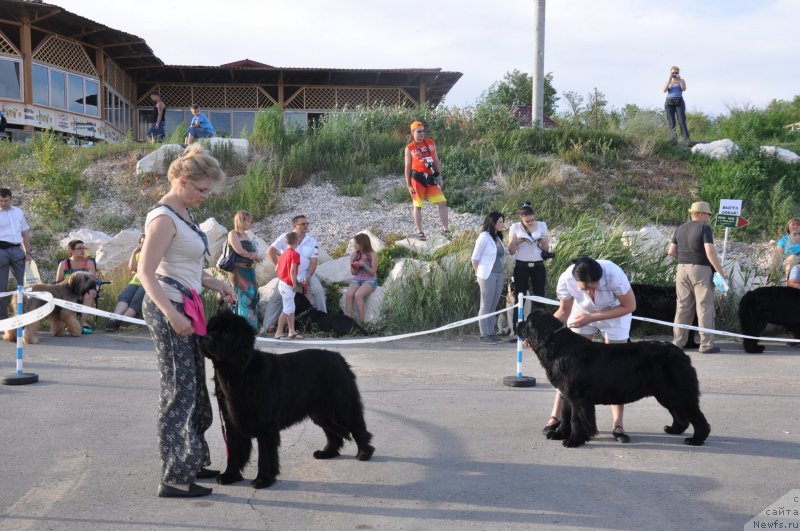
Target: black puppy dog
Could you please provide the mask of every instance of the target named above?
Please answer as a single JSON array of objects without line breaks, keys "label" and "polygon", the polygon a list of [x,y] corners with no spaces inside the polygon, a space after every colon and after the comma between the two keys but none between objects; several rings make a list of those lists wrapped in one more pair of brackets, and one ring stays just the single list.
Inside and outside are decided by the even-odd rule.
[{"label": "black puppy dog", "polygon": [[[741,298],[738,311],[742,334],[759,337],[769,323],[783,326],[789,331],[793,338],[800,338],[800,289],[789,287],[773,286],[771,287],[761,287],[747,293]],[[744,350],[748,353],[762,353],[766,348],[756,340],[750,339],[743,339]]]},{"label": "black puppy dog", "polygon": [[596,343],[573,332],[545,309],[535,309],[519,327],[521,335],[534,350],[552,385],[560,391],[564,398],[561,425],[547,438],[562,439],[564,447],[577,447],[587,442],[596,432],[595,404],[627,404],[651,395],[672,414],[672,425],[663,427],[667,434],[681,434],[692,424],[695,435],[684,439],[684,444],[700,446],[710,434],[710,427],[699,407],[700,392],[696,372],[688,355],[671,343],[655,341],[613,344]]},{"label": "black puppy dog", "polygon": [[[631,283],[632,290],[636,299],[636,309],[633,313],[634,316],[644,317],[673,323],[676,313],[677,297],[675,285],[665,286]],[[695,340],[696,331],[690,331],[684,349],[698,349],[699,345]],[[643,322],[633,319],[631,327],[632,332]],[[697,317],[695,316],[692,325],[697,326]]]},{"label": "black puppy dog", "polygon": [[357,460],[368,461],[375,450],[370,444],[372,436],[366,429],[361,398],[353,372],[340,354],[332,351],[312,349],[277,355],[254,349],[255,332],[243,317],[224,311],[211,319],[201,343],[202,353],[213,361],[216,396],[226,428],[228,455],[227,468],[218,477],[218,483],[229,484],[243,479],[242,471],[250,458],[253,437],[258,441],[258,475],[250,484],[257,489],[272,485],[280,471],[278,451],[281,430],[309,418],[326,432],[327,445],[312,454],[317,460],[337,457],[345,439],[354,439],[358,447]]},{"label": "black puppy dog", "polygon": [[303,293],[295,293],[295,324],[297,329],[301,331],[318,331],[330,334],[335,337],[346,335],[366,335],[365,330],[356,323],[351,317],[341,314],[331,314],[320,311],[313,307],[309,299]]}]

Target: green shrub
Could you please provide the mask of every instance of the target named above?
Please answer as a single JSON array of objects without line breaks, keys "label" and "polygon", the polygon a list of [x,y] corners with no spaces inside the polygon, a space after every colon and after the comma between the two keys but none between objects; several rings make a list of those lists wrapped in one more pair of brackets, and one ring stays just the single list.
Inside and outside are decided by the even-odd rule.
[{"label": "green shrub", "polygon": [[20,176],[22,181],[34,191],[29,200],[34,211],[44,219],[68,223],[75,218],[74,208],[83,188],[80,172],[81,170],[69,163],[70,148],[61,143],[61,136],[48,129],[40,135],[35,136],[31,144],[31,151],[34,163],[34,169]]}]

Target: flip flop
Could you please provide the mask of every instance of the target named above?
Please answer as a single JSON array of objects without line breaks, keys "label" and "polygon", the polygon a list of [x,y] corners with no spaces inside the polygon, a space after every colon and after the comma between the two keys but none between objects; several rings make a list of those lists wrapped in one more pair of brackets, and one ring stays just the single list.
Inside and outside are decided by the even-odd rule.
[{"label": "flip flop", "polygon": [[279,335],[281,336],[276,335],[275,337],[274,335],[274,339],[279,340],[283,340],[289,338],[289,336],[283,335]]},{"label": "flip flop", "polygon": [[305,339],[303,335],[296,333],[288,336],[287,335],[287,339],[294,340],[296,339],[299,340]]}]

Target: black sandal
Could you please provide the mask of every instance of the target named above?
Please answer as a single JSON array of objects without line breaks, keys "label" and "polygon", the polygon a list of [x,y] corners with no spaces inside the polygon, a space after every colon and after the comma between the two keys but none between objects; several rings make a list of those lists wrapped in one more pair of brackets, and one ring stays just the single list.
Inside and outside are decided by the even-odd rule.
[{"label": "black sandal", "polygon": [[550,434],[555,433],[561,425],[561,421],[557,418],[552,415],[549,420],[553,420],[556,422],[547,425],[543,428],[542,432],[545,436],[549,438]]},{"label": "black sandal", "polygon": [[617,442],[625,444],[630,442],[630,437],[624,432],[623,428],[619,426],[615,426],[612,432],[613,437]]},{"label": "black sandal", "polygon": [[417,239],[420,241],[426,241],[427,238],[424,232],[420,231],[417,234]]}]

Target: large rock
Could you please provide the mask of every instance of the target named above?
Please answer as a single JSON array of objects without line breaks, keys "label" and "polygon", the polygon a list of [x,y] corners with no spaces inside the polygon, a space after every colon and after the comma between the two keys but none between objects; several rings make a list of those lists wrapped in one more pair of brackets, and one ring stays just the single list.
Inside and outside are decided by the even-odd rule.
[{"label": "large rock", "polygon": [[86,248],[86,256],[96,257],[99,250],[102,245],[111,239],[111,236],[101,231],[96,231],[83,228],[78,230],[69,232],[67,236],[60,241],[60,248],[64,250],[68,249],[68,243],[73,240],[79,240],[83,241]]},{"label": "large rock", "polygon": [[142,232],[137,229],[125,229],[104,243],[100,246],[96,255],[96,261],[97,267],[103,276],[114,275],[118,275],[124,277],[132,275],[129,270],[128,263],[131,254],[136,247],[141,236]]},{"label": "large rock", "polygon": [[402,285],[404,280],[412,276],[422,276],[424,283],[430,274],[432,268],[432,264],[426,261],[409,258],[400,258],[397,262],[385,280],[384,285],[387,289],[394,288],[396,284]]},{"label": "large rock", "polygon": [[229,230],[218,222],[215,218],[211,217],[200,223],[200,229],[208,236],[210,256],[209,261],[209,265],[214,266],[222,253],[225,242],[226,243]]},{"label": "large rock", "polygon": [[[364,322],[371,324],[380,322],[382,315],[382,309],[385,293],[385,288],[379,285],[366,299],[365,313],[364,318]],[[343,288],[339,291],[341,295],[339,305],[343,313],[344,313],[346,306],[346,294],[347,288]],[[352,311],[356,312],[355,307]]]},{"label": "large rock", "polygon": [[326,283],[349,282],[352,277],[350,269],[350,254],[335,260],[330,260],[319,264],[316,269],[316,273],[320,280]]},{"label": "large rock", "polygon": [[731,140],[727,139],[723,139],[707,143],[698,143],[691,148],[692,153],[701,154],[716,159],[726,159],[740,150],[739,146]]},{"label": "large rock", "polygon": [[633,252],[634,255],[643,255],[665,258],[670,242],[669,237],[653,226],[646,226],[637,231],[624,231],[622,237],[622,242],[625,247],[639,250]]},{"label": "large rock", "polygon": [[449,240],[441,234],[432,234],[427,236],[427,240],[423,241],[416,238],[408,237],[397,241],[396,244],[410,249],[425,253],[431,253],[449,244]]},{"label": "large rock", "polygon": [[[176,159],[184,150],[183,146],[176,144],[164,144],[138,161],[136,168],[136,175],[151,173],[162,175],[166,175],[169,163]],[[213,150],[218,146],[227,144],[231,145],[236,158],[243,161],[248,159],[249,155],[249,143],[246,139],[213,137],[209,139],[202,139],[197,141],[213,154]]]},{"label": "large rock", "polygon": [[136,171],[137,176],[142,174],[153,173],[161,175],[166,175],[167,171],[167,161],[171,162],[179,156],[183,151],[182,145],[177,144],[163,144],[157,149],[145,156],[137,162]]},{"label": "large rock", "polygon": [[268,302],[277,288],[278,284],[278,278],[274,278],[265,285],[262,285],[258,290],[258,294],[259,298],[258,307],[259,322],[264,322],[266,307]]},{"label": "large rock", "polygon": [[[370,241],[372,247],[375,252],[379,252],[383,249],[386,248],[386,244],[370,231],[368,230],[363,230],[357,234],[365,234],[369,237]],[[351,238],[347,248],[346,253],[349,257],[355,250],[355,239]]]},{"label": "large rock", "polygon": [[800,156],[789,150],[774,146],[761,146],[760,151],[763,155],[773,156],[786,163],[793,164],[800,161]]}]

